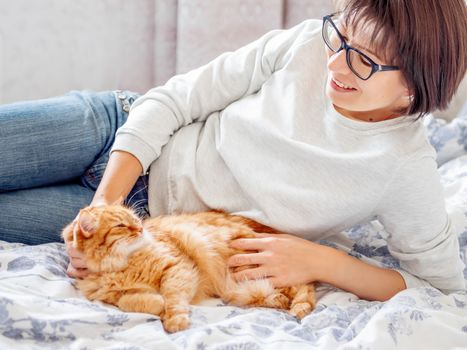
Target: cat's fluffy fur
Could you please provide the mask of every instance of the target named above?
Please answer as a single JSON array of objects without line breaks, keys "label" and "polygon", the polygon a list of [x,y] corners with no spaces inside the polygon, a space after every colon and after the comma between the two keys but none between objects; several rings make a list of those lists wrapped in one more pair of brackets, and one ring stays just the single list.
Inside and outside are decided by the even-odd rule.
[{"label": "cat's fluffy fur", "polygon": [[124,311],[149,313],[160,316],[167,331],[172,332],[182,330],[189,326],[189,305],[214,296],[222,298],[225,302],[239,306],[256,306],[286,309],[293,315],[301,318],[308,314],[315,306],[314,289],[312,284],[276,289],[266,279],[235,282],[226,263],[227,259],[234,254],[242,252],[228,246],[232,239],[255,236],[255,232],[275,233],[272,229],[245,218],[214,211],[194,214],[155,217],[142,221],[128,208],[118,205],[90,207],[81,210],[78,219],[68,225],[63,231],[63,238],[82,251],[90,274],[76,284],[90,300],[98,300],[115,305]]}]

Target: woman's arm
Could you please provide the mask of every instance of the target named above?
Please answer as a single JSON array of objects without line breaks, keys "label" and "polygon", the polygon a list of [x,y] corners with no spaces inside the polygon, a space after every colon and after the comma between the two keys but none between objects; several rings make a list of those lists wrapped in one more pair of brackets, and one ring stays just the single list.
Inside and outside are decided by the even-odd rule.
[{"label": "woman's arm", "polygon": [[438,170],[434,151],[428,152],[422,150],[422,154],[415,154],[409,159],[394,173],[393,180],[388,183],[385,193],[375,211],[377,217],[387,233],[387,245],[390,254],[400,262],[401,273],[408,288],[422,286],[428,284],[446,293],[465,288],[465,281],[463,273],[464,265],[460,256],[460,251],[456,228],[447,212],[443,188]]},{"label": "woman's arm", "polygon": [[231,246],[239,249],[257,251],[256,253],[234,255],[228,262],[229,266],[256,265],[259,267],[242,270],[234,275],[237,280],[252,279],[266,277],[277,287],[282,287],[314,282],[324,282],[352,293],[363,299],[383,301],[387,300],[406,287],[404,280],[398,272],[393,270],[380,268],[361,261],[331,247],[325,246],[288,234],[257,234],[258,238],[240,239],[232,241]]},{"label": "woman's arm", "polygon": [[319,281],[324,282],[352,293],[363,299],[381,301],[386,301],[402,290],[407,289],[403,277],[396,270],[386,269],[371,265],[346,254],[346,253],[330,248],[334,251],[329,252],[329,269],[325,271]]},{"label": "woman's arm", "polygon": [[126,198],[138,179],[142,172],[142,165],[136,157],[129,153],[121,151],[115,151],[110,154],[109,160],[101,181],[96,191],[91,204],[93,206],[104,204],[110,204],[123,201]]}]

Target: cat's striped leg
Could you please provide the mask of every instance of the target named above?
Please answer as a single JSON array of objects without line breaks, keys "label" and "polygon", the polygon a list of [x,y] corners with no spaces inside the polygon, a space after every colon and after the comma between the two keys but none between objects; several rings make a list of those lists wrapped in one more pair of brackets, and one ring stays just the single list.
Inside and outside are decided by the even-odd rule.
[{"label": "cat's striped leg", "polygon": [[161,284],[160,291],[165,301],[165,310],[161,317],[163,322],[164,328],[169,332],[174,332],[183,330],[189,327],[189,320],[190,304],[197,292],[199,285],[199,275],[198,271],[194,266],[192,262],[181,262],[166,270],[164,275],[161,280]]},{"label": "cat's striped leg", "polygon": [[139,293],[134,293],[124,294],[118,301],[117,305],[121,310],[129,312],[136,312],[149,313],[154,315],[159,316],[164,309],[164,299],[160,294],[148,292],[141,292]]}]

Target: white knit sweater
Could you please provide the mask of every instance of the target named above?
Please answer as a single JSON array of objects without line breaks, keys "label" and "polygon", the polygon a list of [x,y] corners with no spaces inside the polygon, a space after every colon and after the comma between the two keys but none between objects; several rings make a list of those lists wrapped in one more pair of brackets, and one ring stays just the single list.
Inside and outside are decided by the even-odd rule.
[{"label": "white knit sweater", "polygon": [[152,89],[134,103],[127,123],[118,130],[114,149],[130,152],[140,160],[145,172],[150,168],[149,203],[151,215],[197,211],[214,208],[249,217],[274,228],[312,240],[329,237],[358,223],[378,218],[388,233],[387,243],[390,253],[401,261],[401,273],[409,287],[431,284],[445,292],[465,288],[458,243],[446,211],[433,149],[427,141],[422,123],[413,117],[403,117],[380,122],[370,123],[349,119],[336,112],[325,95],[327,76],[325,51],[320,32],[321,21],[308,20],[291,29],[273,31],[235,52],[223,54],[208,64],[186,74],[173,77],[163,86]]}]

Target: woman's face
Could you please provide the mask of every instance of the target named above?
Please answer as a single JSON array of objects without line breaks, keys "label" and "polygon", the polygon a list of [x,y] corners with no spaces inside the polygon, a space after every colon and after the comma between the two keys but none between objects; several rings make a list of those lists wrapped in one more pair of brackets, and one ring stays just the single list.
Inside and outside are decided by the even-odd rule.
[{"label": "woman's face", "polygon": [[[327,61],[328,75],[326,93],[338,111],[347,116],[363,120],[377,121],[392,118],[399,115],[395,112],[409,106],[409,93],[405,82],[400,71],[388,71],[375,73],[367,80],[362,80],[352,72],[347,64],[345,49],[335,53],[327,48],[328,62]],[[370,57],[375,63],[385,65],[392,65],[392,62],[385,62],[376,53],[372,52],[372,46],[370,42],[372,26],[368,25],[360,30],[356,31],[348,30],[338,23],[338,28],[348,44],[358,49]]]}]

